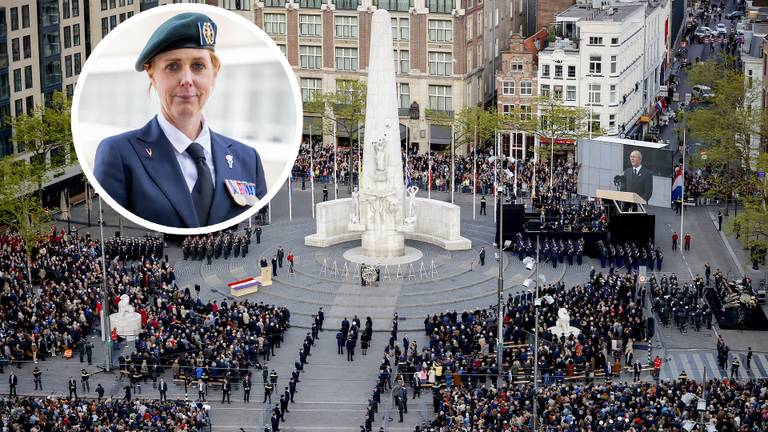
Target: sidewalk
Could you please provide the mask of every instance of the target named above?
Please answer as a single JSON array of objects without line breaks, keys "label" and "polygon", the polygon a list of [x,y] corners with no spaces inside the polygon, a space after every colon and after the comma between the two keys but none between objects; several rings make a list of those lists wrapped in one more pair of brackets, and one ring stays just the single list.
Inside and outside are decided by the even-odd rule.
[{"label": "sidewalk", "polygon": [[[724,245],[728,250],[728,252],[741,274],[737,275],[731,275],[732,278],[739,278],[745,275],[753,280],[753,285],[759,284],[760,280],[768,279],[768,266],[762,266],[757,270],[752,270],[752,263],[749,256],[749,252],[730,230],[730,224],[732,212],[725,216],[725,212],[721,208],[723,215],[723,230],[719,233]],[[716,230],[718,225],[717,216],[717,211],[720,207],[708,207],[709,216]]]}]

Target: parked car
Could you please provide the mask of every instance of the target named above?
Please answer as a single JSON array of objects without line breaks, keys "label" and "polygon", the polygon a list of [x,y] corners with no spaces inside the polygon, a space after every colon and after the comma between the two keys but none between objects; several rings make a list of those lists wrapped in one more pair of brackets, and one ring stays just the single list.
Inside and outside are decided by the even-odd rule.
[{"label": "parked car", "polygon": [[727,14],[726,13],[726,18],[730,20],[736,20],[741,18],[744,16],[744,12],[740,11],[736,10],[738,11],[733,11]]},{"label": "parked car", "polygon": [[695,30],[695,35],[702,38],[709,36],[712,32],[710,28],[705,26],[700,26]]},{"label": "parked car", "polygon": [[725,24],[723,23],[718,23],[716,27],[716,33],[719,35],[727,35],[728,31],[728,30]]},{"label": "parked car", "polygon": [[698,101],[705,102],[711,100],[715,95],[710,86],[702,85],[695,85],[692,89],[692,93],[694,101]]}]

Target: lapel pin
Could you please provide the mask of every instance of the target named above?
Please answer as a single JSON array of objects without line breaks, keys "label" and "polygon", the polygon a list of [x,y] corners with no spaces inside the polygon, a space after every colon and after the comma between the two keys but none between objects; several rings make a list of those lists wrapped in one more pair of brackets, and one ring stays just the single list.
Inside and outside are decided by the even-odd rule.
[{"label": "lapel pin", "polygon": [[229,168],[231,169],[233,166],[233,156],[228,154],[225,158]]},{"label": "lapel pin", "polygon": [[151,148],[147,148],[145,149],[148,156],[149,157],[151,158],[153,152]]}]

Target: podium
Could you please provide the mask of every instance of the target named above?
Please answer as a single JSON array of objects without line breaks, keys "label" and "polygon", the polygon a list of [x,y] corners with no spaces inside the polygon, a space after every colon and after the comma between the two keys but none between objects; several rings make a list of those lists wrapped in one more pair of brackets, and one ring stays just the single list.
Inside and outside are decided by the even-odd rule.
[{"label": "podium", "polygon": [[256,278],[260,283],[262,287],[271,286],[272,284],[272,266],[266,266],[261,268],[261,272],[260,276]]}]

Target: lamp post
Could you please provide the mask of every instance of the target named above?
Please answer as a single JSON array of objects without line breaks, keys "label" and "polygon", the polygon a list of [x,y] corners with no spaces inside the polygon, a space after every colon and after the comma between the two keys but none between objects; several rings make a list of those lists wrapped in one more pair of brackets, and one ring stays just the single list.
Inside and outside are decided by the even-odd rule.
[{"label": "lamp post", "polygon": [[538,380],[538,347],[539,339],[538,334],[539,330],[538,325],[538,304],[540,304],[539,291],[539,287],[541,279],[540,272],[540,245],[539,236],[537,233],[536,258],[536,285],[534,297],[534,358],[533,381],[532,412],[533,431],[537,431],[537,413],[536,406],[537,402]]},{"label": "lamp post", "polygon": [[109,294],[107,288],[107,279],[105,253],[104,235],[103,230],[104,221],[100,194],[99,196],[99,216],[100,238],[102,281],[102,320],[103,324],[102,329],[102,336],[105,343],[105,371],[109,372],[111,370],[112,358],[112,347],[111,330],[109,312]]},{"label": "lamp post", "polygon": [[499,211],[499,252],[498,269],[497,292],[497,306],[498,310],[497,325],[497,353],[496,358],[498,378],[500,384],[503,374],[503,350],[504,346],[503,335],[503,319],[504,315],[502,305],[503,283],[503,252],[504,248],[503,235],[503,198],[499,203],[498,211]]}]

